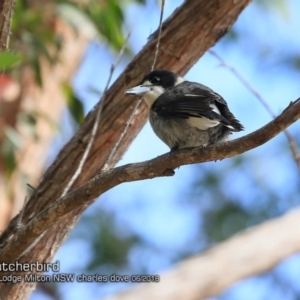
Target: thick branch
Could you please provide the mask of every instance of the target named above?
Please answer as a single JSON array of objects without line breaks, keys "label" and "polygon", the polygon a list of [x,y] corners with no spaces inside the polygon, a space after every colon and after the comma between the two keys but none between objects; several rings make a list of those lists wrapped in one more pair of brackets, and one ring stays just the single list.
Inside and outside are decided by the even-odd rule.
[{"label": "thick branch", "polygon": [[224,159],[240,154],[264,144],[300,118],[300,98],[288,106],[281,115],[260,129],[252,133],[238,139],[225,143],[218,144],[203,148],[184,149],[168,154],[163,155],[149,161],[134,164],[130,164],[116,168],[104,173],[101,173],[89,181],[81,187],[71,192],[54,203],[43,211],[28,224],[23,231],[15,235],[5,248],[0,255],[4,262],[14,259],[13,248],[17,247],[19,250],[23,251],[39,236],[59,219],[68,213],[85,205],[91,204],[96,197],[110,189],[124,182],[128,182],[153,178],[163,176],[172,176],[175,168],[183,165],[199,163]]},{"label": "thick branch", "polygon": [[163,300],[197,300],[212,296],[217,294],[224,290],[238,280],[260,273],[267,271],[273,267],[284,258],[300,251],[300,229],[299,225],[300,209],[295,210],[281,217],[265,222],[260,225],[244,231],[193,258],[188,259],[181,263],[171,271],[162,275],[160,283],[148,283],[135,289],[105,298],[105,300],[150,300],[154,299]]},{"label": "thick branch", "polygon": [[4,51],[8,49],[10,33],[10,29],[13,12],[15,3],[15,0],[3,0],[1,1],[0,2],[0,50],[4,50]]}]

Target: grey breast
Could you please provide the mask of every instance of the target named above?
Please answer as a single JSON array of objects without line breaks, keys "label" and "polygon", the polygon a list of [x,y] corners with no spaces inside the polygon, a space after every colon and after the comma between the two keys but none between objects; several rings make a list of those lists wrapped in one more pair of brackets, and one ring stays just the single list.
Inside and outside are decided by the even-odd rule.
[{"label": "grey breast", "polygon": [[194,127],[189,126],[186,119],[174,118],[166,118],[158,117],[154,112],[150,111],[149,119],[152,127],[157,136],[165,143],[171,148],[176,146],[179,148],[193,147],[202,146],[209,143],[210,136],[208,131],[203,131],[198,129]]}]

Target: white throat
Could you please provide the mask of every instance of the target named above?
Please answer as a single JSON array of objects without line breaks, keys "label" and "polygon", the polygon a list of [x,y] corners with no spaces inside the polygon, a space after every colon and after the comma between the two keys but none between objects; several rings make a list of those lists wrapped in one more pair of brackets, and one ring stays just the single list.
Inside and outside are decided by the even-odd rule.
[{"label": "white throat", "polygon": [[152,88],[151,86],[151,91],[144,94],[143,97],[143,98],[149,107],[150,108],[159,96],[164,93],[165,90],[162,87],[158,86],[153,86]]},{"label": "white throat", "polygon": [[[150,108],[159,96],[165,92],[165,90],[163,87],[159,86],[152,86],[151,89],[151,91],[144,94],[143,95],[142,97],[145,101],[149,107]],[[175,86],[185,81],[186,80],[182,77],[178,77],[175,83]]]},{"label": "white throat", "polygon": [[187,81],[182,77],[178,76],[178,77],[175,83],[175,86],[185,81]]}]

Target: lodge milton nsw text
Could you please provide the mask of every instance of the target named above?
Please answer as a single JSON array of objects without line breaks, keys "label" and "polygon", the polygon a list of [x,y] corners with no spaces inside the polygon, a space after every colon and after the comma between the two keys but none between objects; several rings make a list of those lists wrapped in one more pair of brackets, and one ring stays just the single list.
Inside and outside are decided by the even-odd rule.
[{"label": "lodge milton nsw text", "polygon": [[[14,283],[27,282],[72,282],[76,280],[78,282],[134,282],[138,283],[147,282],[160,282],[160,275],[121,275],[113,274],[109,276],[108,275],[94,274],[93,275],[68,273],[59,273],[60,269],[60,262],[58,261],[51,263],[42,263],[38,262],[32,263],[21,263],[17,261],[13,263],[0,263],[0,282]],[[43,274],[45,272],[52,272],[53,274],[49,275]]]}]

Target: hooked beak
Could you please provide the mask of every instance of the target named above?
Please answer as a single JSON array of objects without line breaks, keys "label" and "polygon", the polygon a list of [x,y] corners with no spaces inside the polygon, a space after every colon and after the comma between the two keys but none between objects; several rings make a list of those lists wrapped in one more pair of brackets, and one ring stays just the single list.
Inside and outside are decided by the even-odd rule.
[{"label": "hooked beak", "polygon": [[150,91],[151,91],[150,87],[141,85],[134,87],[126,90],[124,93],[126,95],[139,95],[139,96]]}]

